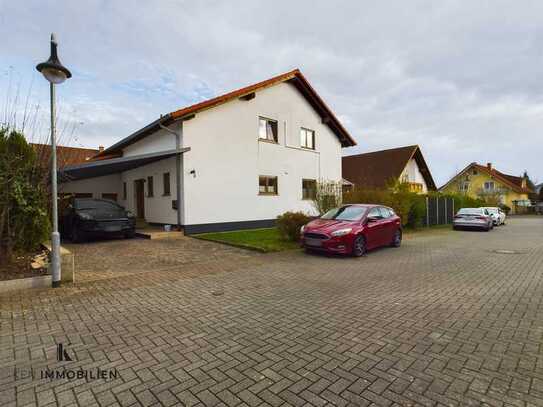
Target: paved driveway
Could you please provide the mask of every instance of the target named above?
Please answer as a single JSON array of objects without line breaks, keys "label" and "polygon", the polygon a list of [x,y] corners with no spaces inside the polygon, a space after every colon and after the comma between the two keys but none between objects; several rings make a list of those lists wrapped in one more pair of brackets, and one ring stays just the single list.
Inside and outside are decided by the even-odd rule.
[{"label": "paved driveway", "polygon": [[[326,257],[293,252],[265,256],[189,239],[165,242],[120,241],[79,246],[76,251],[87,256],[80,260],[83,270],[78,286],[35,291],[3,298],[0,304],[0,405],[183,405],[272,406],[290,405],[385,406],[442,405],[543,406],[543,218],[517,218],[489,233],[440,231],[410,235],[402,248],[375,251],[363,259]],[[40,379],[45,365],[53,370],[97,369],[114,374],[112,379]],[[73,362],[57,362],[57,343],[62,343]],[[493,249],[515,250],[513,254],[492,253]],[[24,377],[32,366],[36,378]]]}]

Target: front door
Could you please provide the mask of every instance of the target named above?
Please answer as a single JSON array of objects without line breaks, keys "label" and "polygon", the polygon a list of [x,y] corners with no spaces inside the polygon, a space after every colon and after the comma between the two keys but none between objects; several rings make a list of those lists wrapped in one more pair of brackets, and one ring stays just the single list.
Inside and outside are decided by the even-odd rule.
[{"label": "front door", "polygon": [[138,219],[144,219],[145,215],[145,209],[144,204],[145,206],[144,193],[144,182],[143,178],[138,180],[134,181],[135,188],[136,208],[136,215]]}]

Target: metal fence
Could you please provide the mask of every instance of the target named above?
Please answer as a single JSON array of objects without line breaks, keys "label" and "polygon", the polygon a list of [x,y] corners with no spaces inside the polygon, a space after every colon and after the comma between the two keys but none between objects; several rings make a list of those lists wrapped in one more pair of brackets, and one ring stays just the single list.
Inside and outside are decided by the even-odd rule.
[{"label": "metal fence", "polygon": [[454,199],[449,197],[426,197],[426,215],[423,221],[423,226],[429,226],[451,224],[455,214]]}]

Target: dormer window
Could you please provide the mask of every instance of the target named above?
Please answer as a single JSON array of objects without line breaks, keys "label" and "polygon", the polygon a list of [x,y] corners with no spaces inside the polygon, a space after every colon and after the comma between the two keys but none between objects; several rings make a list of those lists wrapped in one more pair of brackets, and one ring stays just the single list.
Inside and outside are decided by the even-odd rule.
[{"label": "dormer window", "polygon": [[278,143],[278,128],[277,121],[261,117],[259,119],[259,139],[271,142]]}]

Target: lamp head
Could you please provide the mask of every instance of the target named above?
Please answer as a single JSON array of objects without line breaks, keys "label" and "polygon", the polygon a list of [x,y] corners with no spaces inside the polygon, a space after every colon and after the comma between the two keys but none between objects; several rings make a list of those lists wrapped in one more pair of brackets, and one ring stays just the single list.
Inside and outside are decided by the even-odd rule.
[{"label": "lamp head", "polygon": [[49,82],[55,84],[59,84],[65,81],[66,79],[72,77],[71,72],[67,68],[63,66],[58,57],[57,52],[57,44],[54,33],[51,36],[51,52],[50,56],[48,60],[37,65],[36,68]]}]

